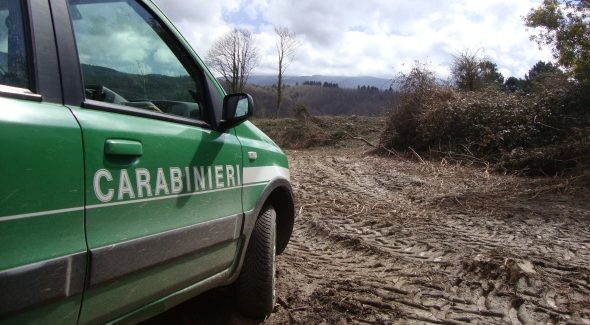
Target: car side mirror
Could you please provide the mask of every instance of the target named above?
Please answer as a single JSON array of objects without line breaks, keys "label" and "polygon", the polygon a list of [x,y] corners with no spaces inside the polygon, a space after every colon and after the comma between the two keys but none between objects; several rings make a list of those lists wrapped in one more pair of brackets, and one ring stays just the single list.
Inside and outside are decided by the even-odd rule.
[{"label": "car side mirror", "polygon": [[243,93],[235,93],[224,96],[223,106],[222,119],[220,126],[225,129],[233,127],[239,124],[249,118],[253,114],[254,108],[254,103],[252,98],[249,94]]}]

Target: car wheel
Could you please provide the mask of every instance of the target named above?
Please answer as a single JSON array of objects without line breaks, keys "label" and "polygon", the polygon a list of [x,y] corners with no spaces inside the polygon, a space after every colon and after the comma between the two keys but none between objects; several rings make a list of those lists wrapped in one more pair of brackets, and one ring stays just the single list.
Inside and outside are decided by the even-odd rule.
[{"label": "car wheel", "polygon": [[260,318],[267,316],[272,312],[275,302],[275,267],[276,245],[276,214],[274,209],[270,206],[266,206],[262,210],[255,224],[255,226],[251,235],[242,269],[236,283],[236,301],[238,309],[242,314],[249,317]]}]

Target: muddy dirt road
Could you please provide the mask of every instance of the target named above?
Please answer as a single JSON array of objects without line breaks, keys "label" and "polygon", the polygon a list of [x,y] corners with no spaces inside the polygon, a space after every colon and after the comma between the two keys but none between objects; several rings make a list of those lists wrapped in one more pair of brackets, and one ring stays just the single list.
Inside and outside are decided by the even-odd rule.
[{"label": "muddy dirt road", "polygon": [[[288,151],[292,167],[292,179],[297,197],[297,219],[293,238],[284,254],[278,258],[278,302],[275,313],[262,322],[266,324],[404,324],[413,323],[456,324],[467,323],[490,324],[590,324],[590,203],[583,195],[560,191],[564,186],[551,180],[520,178],[489,173],[484,169],[362,155],[362,149]],[[228,317],[225,323],[243,323],[244,319]]]},{"label": "muddy dirt road", "polygon": [[317,151],[290,151],[294,184],[297,194],[299,215],[294,236],[288,250],[279,258],[278,293],[281,305],[266,323],[410,323],[458,323],[467,322],[490,323],[590,323],[590,205],[579,197],[563,195],[541,181],[489,174],[483,169],[457,167],[365,156],[359,151]]}]

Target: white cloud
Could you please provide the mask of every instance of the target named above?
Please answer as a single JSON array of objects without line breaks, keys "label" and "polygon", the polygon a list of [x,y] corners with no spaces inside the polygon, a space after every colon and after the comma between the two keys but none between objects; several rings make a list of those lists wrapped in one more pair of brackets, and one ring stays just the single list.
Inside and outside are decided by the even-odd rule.
[{"label": "white cloud", "polygon": [[253,31],[260,54],[260,63],[252,73],[265,74],[276,74],[276,56],[272,25],[286,26],[296,33],[301,43],[294,61],[286,74],[295,75],[324,74],[329,75],[370,75],[384,77],[393,77],[400,71],[407,70],[415,60],[430,62],[436,71],[447,76],[453,54],[465,49],[480,50],[497,64],[505,76],[513,75],[521,77],[539,60],[551,60],[549,50],[538,51],[537,45],[529,40],[529,34],[525,29],[522,18],[530,9],[539,5],[541,0],[489,0],[485,1],[459,0],[450,1],[426,0],[417,2],[382,0],[301,0],[297,1],[279,0],[221,0],[196,3],[182,0],[155,0],[158,4],[184,34],[200,56],[204,57],[214,41],[224,33],[236,27],[246,27]]}]

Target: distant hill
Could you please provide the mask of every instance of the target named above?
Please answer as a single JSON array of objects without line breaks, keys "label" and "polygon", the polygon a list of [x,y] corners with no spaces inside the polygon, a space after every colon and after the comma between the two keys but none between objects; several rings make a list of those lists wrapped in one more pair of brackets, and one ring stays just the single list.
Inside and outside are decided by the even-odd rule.
[{"label": "distant hill", "polygon": [[[399,100],[399,94],[395,91],[381,90],[376,87],[346,88],[325,87],[318,85],[300,85],[286,86],[283,93],[283,100],[281,105],[280,116],[292,116],[296,109],[303,107],[312,115],[348,115],[371,116],[381,116]],[[245,90],[252,95],[256,104],[256,116],[263,117],[268,117],[276,114],[276,89],[270,86],[260,86],[249,83]]]},{"label": "distant hill", "polygon": [[[360,86],[371,86],[383,90],[389,89],[392,84],[392,80],[390,79],[381,78],[366,76],[355,77],[337,76],[331,76],[313,75],[311,76],[285,76],[285,84],[292,86],[299,84],[300,85],[307,81],[337,83],[340,88],[349,88],[354,89]],[[271,86],[277,83],[277,76],[273,75],[251,75],[248,80],[248,83],[261,86]]]}]

